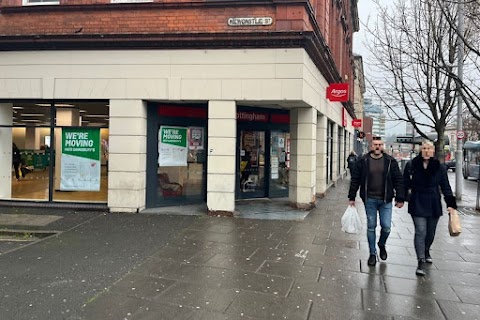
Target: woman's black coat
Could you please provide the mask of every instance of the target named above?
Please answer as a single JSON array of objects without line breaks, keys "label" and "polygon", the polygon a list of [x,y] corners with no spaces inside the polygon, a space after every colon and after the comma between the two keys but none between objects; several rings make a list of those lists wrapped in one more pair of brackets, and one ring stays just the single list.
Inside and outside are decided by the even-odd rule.
[{"label": "woman's black coat", "polygon": [[403,174],[405,191],[411,190],[411,194],[408,206],[408,211],[412,216],[427,217],[438,217],[442,215],[442,211],[440,189],[443,194],[447,207],[457,208],[455,198],[453,195],[448,179],[446,168],[436,159],[430,157],[426,170],[423,165],[423,159],[420,155],[407,163]]}]

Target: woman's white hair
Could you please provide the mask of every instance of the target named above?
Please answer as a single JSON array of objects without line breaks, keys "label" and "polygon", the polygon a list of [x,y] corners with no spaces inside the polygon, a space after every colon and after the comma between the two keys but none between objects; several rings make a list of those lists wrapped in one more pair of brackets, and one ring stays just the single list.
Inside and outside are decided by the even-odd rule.
[{"label": "woman's white hair", "polygon": [[422,147],[425,146],[430,146],[435,147],[434,143],[432,141],[428,140],[424,140],[423,142],[422,140]]}]

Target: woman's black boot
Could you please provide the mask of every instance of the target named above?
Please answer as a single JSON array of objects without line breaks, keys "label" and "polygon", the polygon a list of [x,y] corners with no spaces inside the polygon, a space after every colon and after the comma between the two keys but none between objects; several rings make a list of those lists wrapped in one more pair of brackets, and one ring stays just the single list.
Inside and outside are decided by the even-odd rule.
[{"label": "woman's black boot", "polygon": [[426,275],[425,270],[425,260],[423,259],[419,259],[418,261],[418,265],[416,271],[416,275],[419,276],[424,276]]}]

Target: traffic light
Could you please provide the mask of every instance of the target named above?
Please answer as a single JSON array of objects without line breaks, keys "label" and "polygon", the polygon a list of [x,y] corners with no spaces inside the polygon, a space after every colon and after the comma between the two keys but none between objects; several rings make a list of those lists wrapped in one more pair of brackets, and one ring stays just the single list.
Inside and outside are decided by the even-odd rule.
[{"label": "traffic light", "polygon": [[359,132],[358,131],[357,136],[359,139],[364,139],[365,137],[365,133],[363,132]]}]

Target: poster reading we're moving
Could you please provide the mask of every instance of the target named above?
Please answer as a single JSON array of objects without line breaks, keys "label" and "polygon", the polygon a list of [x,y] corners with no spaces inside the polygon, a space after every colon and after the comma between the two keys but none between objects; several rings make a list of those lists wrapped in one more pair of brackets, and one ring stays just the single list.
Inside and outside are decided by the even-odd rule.
[{"label": "poster reading we're moving", "polygon": [[101,168],[100,157],[101,153],[100,138],[100,128],[63,128],[62,133],[61,177],[60,184],[60,190],[65,191],[100,191],[100,180]]},{"label": "poster reading we're moving", "polygon": [[159,154],[159,158],[158,160],[159,166],[187,166],[187,157],[188,153],[187,142],[187,127],[161,126],[159,132],[159,144],[158,148]]}]

